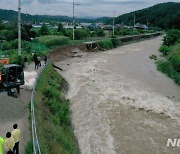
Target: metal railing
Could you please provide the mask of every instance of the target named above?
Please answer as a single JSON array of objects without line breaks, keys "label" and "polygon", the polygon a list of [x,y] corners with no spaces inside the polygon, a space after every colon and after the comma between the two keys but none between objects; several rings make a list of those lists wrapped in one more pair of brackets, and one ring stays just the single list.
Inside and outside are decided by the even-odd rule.
[{"label": "metal railing", "polygon": [[41,74],[46,67],[47,65],[48,64],[44,65],[40,72],[38,74],[38,78],[37,76],[36,81],[33,87],[32,93],[31,96],[31,122],[32,132],[33,148],[33,153],[36,154],[41,154],[41,151],[38,139],[38,137],[36,123],[35,113],[34,102],[34,95],[37,83],[37,81],[41,75]]}]

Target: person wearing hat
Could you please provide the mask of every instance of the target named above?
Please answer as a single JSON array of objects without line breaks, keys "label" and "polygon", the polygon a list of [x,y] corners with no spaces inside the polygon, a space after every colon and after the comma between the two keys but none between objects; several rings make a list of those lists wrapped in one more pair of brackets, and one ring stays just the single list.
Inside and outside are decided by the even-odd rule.
[{"label": "person wearing hat", "polygon": [[14,154],[13,148],[15,144],[15,142],[13,138],[12,136],[11,138],[11,134],[12,133],[8,132],[6,134],[6,139],[4,141],[4,148],[6,152],[6,154]]},{"label": "person wearing hat", "polygon": [[4,144],[4,140],[1,136],[0,139],[0,154],[2,154],[2,145]]}]

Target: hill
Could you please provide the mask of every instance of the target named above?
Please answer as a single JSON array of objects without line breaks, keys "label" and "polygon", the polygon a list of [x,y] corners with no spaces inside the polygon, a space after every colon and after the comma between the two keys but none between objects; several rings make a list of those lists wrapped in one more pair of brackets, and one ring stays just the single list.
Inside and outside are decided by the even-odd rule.
[{"label": "hill", "polygon": [[[64,16],[58,16],[42,15],[34,15],[26,14],[22,13],[21,15],[22,19],[22,21],[31,22],[36,22],[34,21],[39,22],[72,22],[72,17]],[[0,9],[0,21],[3,20],[13,21],[15,22],[17,21],[17,17],[18,13],[17,11],[10,10],[6,10]],[[93,22],[94,20],[95,19],[90,19],[76,18],[76,22]]]},{"label": "hill", "polygon": [[149,26],[155,26],[159,27],[163,29],[167,29],[174,28],[179,29],[180,27],[180,3],[170,2],[166,3],[164,3],[158,4],[148,8],[140,10],[125,14],[120,16],[115,19],[115,23],[123,23],[127,25],[131,25],[131,27],[134,23],[134,14],[136,18],[136,23],[147,24],[147,22]]}]

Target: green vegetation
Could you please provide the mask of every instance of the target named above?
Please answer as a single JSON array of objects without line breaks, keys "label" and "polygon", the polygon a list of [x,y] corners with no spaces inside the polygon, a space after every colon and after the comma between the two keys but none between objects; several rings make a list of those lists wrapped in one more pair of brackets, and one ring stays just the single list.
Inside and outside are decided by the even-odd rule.
[{"label": "green vegetation", "polygon": [[47,26],[44,24],[43,24],[39,31],[39,34],[42,35],[48,35],[49,34],[49,30]]},{"label": "green vegetation", "polygon": [[43,154],[51,153],[52,154],[56,154],[60,153],[65,154],[74,154],[78,153],[78,149],[76,143],[76,142],[71,125],[71,114],[69,108],[69,101],[64,98],[63,92],[67,90],[68,85],[64,78],[57,73],[53,68],[52,65],[49,64],[45,70],[43,72],[38,82],[35,95],[35,107],[36,117],[38,129],[38,133],[40,144],[41,149]]},{"label": "green vegetation", "polygon": [[164,45],[162,45],[159,50],[159,51],[165,55],[166,55],[170,52],[170,48],[168,46]]},{"label": "green vegetation", "polygon": [[106,50],[114,48],[113,47],[113,45],[110,39],[106,40],[103,40],[98,42],[99,45],[102,50]]},{"label": "green vegetation", "polygon": [[27,144],[25,148],[25,150],[26,154],[33,154],[33,143],[31,139]]},{"label": "green vegetation", "polygon": [[111,38],[113,39],[107,39],[99,41],[98,40],[98,44],[101,50],[107,50],[118,47],[118,46],[122,44],[122,43],[119,39],[115,38]]},{"label": "green vegetation", "polygon": [[169,30],[167,31],[167,35],[165,36],[163,41],[165,42],[162,44],[169,46],[175,45],[174,44],[179,42],[180,44],[179,40],[180,42],[180,30],[178,30],[172,29],[174,30]]},{"label": "green vegetation", "polygon": [[[147,24],[147,21],[150,27],[159,27],[163,29],[169,29],[173,28],[178,29],[180,26],[180,7],[180,3],[168,2],[169,3],[164,3],[158,4],[148,8],[140,10],[125,14],[120,16],[115,19],[115,23],[121,23],[123,22],[124,24],[133,26],[134,20],[134,15],[136,15],[136,23]],[[109,23],[111,22],[112,18],[109,22]]]},{"label": "green vegetation", "polygon": [[[162,45],[160,48],[160,52],[162,52],[165,57],[165,60],[157,62],[157,66],[158,70],[159,70],[166,74],[171,78],[178,84],[180,85],[180,44],[178,40],[180,39],[180,31],[176,30],[170,30],[172,31],[168,31],[164,39],[164,44],[168,44],[170,46]],[[171,47],[170,45],[171,43]]]},{"label": "green vegetation", "polygon": [[43,44],[47,47],[59,46],[63,45],[67,45],[69,40],[68,38],[64,36],[51,35],[48,35],[44,36],[38,37],[34,39],[34,42],[38,43]]}]

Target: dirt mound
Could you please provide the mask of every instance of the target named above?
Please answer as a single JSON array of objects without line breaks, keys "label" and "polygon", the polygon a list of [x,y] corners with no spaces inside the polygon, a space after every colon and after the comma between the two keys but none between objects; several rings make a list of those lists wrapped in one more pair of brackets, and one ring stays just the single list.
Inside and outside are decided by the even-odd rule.
[{"label": "dirt mound", "polygon": [[84,44],[80,44],[76,45],[72,45],[62,46],[58,48],[53,50],[48,56],[53,62],[56,62],[67,59],[67,58],[76,56],[78,52],[79,53],[81,51],[85,51],[86,49],[86,45]]}]

